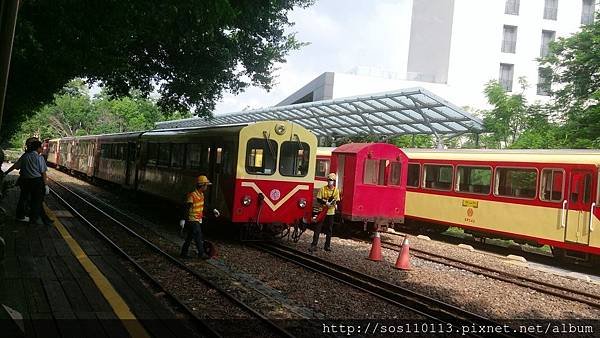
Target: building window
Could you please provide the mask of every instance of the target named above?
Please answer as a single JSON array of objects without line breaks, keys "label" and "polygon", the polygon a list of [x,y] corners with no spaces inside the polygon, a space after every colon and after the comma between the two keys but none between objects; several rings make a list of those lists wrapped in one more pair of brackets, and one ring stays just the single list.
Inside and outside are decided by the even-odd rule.
[{"label": "building window", "polygon": [[594,20],[595,6],[595,0],[582,0],[582,9],[581,20],[581,24],[584,25],[592,24]]},{"label": "building window", "polygon": [[550,42],[554,41],[556,33],[553,31],[544,30],[543,29],[542,34],[540,53],[540,57],[544,57],[548,55],[549,51],[549,46]]},{"label": "building window", "polygon": [[514,68],[514,64],[509,64],[501,63],[500,68],[499,81],[502,86],[507,92],[511,92],[512,90]]},{"label": "building window", "polygon": [[545,0],[544,15],[544,19],[553,20],[557,20],[558,0]]},{"label": "building window", "polygon": [[519,10],[520,2],[519,0],[506,0],[505,5],[505,14],[513,15],[517,15],[519,14]]},{"label": "building window", "polygon": [[504,53],[515,53],[516,49],[517,31],[517,27],[515,26],[511,26],[505,25],[503,31],[503,38],[501,51]]},{"label": "building window", "polygon": [[550,95],[551,87],[551,77],[552,73],[550,68],[543,67],[539,67],[541,68],[538,68],[538,78],[537,91],[537,95],[541,95],[546,96]]}]

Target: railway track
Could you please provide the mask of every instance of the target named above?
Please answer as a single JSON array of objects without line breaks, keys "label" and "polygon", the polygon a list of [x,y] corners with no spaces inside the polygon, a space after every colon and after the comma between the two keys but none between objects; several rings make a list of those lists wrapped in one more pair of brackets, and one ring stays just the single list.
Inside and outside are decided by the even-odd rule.
[{"label": "railway track", "polygon": [[[254,319],[260,324],[243,328],[243,333],[258,336],[295,337],[291,333],[241,300],[215,284],[184,263],[139,234],[110,214],[91,203],[81,196],[64,185],[51,179],[52,194],[68,209],[95,232],[124,258],[132,263],[134,267],[156,287],[166,294],[185,314],[189,316],[202,333],[212,337],[228,336],[242,333],[242,328],[224,323],[217,327],[191,309],[172,288],[160,281],[157,275],[166,276],[176,274],[179,281],[184,281],[188,284],[199,283],[210,290],[214,290],[233,305],[241,310],[246,316],[239,319]],[[154,270],[152,273],[148,271],[150,267]]]},{"label": "railway track", "polygon": [[[413,248],[410,249],[412,256],[429,261],[464,270],[497,280],[528,288],[542,293],[585,304],[595,308],[600,309],[600,296],[582,291],[570,289],[562,286],[511,273],[497,269],[483,266],[462,260],[449,257]],[[382,241],[382,247],[392,250],[400,250],[402,246],[392,242]],[[392,235],[400,236],[397,233]]]},{"label": "railway track", "polygon": [[[280,244],[262,242],[250,245],[260,250],[308,269],[327,276],[340,282],[368,293],[390,303],[413,312],[429,320],[444,324],[476,326],[502,326],[502,325],[480,315],[464,310],[453,305],[418,293],[406,288],[376,278],[351,269],[314,256]],[[507,334],[499,336],[512,336]]]}]

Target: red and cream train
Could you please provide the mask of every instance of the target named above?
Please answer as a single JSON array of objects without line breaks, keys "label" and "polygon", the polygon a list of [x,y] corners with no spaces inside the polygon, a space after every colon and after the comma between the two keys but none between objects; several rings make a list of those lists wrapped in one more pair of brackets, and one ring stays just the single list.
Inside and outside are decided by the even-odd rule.
[{"label": "red and cream train", "polygon": [[[460,150],[404,149],[404,153],[409,157],[406,184],[405,222],[408,226],[440,229],[455,226],[481,237],[511,239],[518,243],[526,243],[537,246],[550,245],[556,257],[586,260],[600,258],[600,151],[582,150]],[[316,186],[321,181],[333,161],[332,156],[336,150],[332,148],[320,148],[317,157]]]},{"label": "red and cream train", "polygon": [[551,246],[556,255],[585,259],[600,256],[600,186],[599,181],[600,151],[568,150],[403,150],[388,144],[351,144],[333,148],[316,148],[316,137],[301,126],[287,122],[272,121],[247,125],[149,131],[145,132],[58,139],[49,141],[48,162],[61,167],[179,202],[187,189],[193,185],[193,176],[204,172],[215,184],[207,200],[224,211],[225,218],[235,223],[288,227],[308,218],[314,189],[323,186],[328,173],[337,172],[342,195],[340,214],[345,222],[384,227],[403,222],[415,227],[440,228],[456,226],[482,237],[508,238],[520,243]]},{"label": "red and cream train", "polygon": [[48,161],[51,165],[163,198],[181,204],[187,191],[194,187],[195,177],[201,174],[206,174],[213,184],[207,195],[207,203],[221,210],[221,220],[246,225],[250,228],[278,232],[298,223],[302,219],[310,218],[317,143],[316,137],[306,129],[296,124],[280,121],[269,121],[250,124],[183,129],[161,130],[131,133],[65,138],[49,141]]}]

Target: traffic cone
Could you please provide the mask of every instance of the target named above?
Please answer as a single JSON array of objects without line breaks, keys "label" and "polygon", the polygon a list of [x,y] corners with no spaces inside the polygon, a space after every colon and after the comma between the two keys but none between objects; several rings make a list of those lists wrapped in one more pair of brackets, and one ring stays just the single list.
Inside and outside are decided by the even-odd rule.
[{"label": "traffic cone", "polygon": [[378,231],[376,231],[373,240],[372,245],[368,259],[374,261],[381,261],[382,257],[381,252],[381,241],[380,236]]},{"label": "traffic cone", "polygon": [[405,237],[403,241],[401,249],[395,265],[395,268],[403,270],[411,270],[410,262],[409,249],[409,242],[407,237]]}]

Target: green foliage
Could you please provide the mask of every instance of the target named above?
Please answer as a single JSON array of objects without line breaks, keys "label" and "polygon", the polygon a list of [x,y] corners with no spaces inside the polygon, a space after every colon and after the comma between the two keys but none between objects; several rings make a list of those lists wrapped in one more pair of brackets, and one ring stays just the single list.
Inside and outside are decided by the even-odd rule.
[{"label": "green foliage", "polygon": [[524,149],[529,148],[555,148],[563,146],[561,139],[561,129],[559,124],[550,122],[550,107],[543,106],[536,104],[529,105],[523,95],[527,85],[526,80],[520,77],[519,81],[522,92],[518,94],[508,94],[498,82],[492,81],[487,84],[484,91],[490,103],[494,108],[489,111],[484,112],[484,126],[489,133],[480,136],[479,144],[487,148],[499,148],[503,147]]},{"label": "green foliage", "polygon": [[81,80],[73,80],[55,96],[53,102],[42,107],[29,119],[20,124],[20,128],[11,140],[14,147],[20,148],[27,138],[34,135],[43,139],[61,137],[145,130],[153,128],[154,123],[165,119],[190,117],[191,114],[177,112],[170,114],[164,114],[154,101],[144,98],[138,93],[134,92],[128,97],[116,99],[111,99],[106,93],[102,93],[92,100],[88,93],[88,89]]},{"label": "green foliage", "polygon": [[429,135],[402,135],[404,136],[399,136],[391,140],[391,142],[401,148],[430,148],[434,147],[435,143],[433,136]]},{"label": "green foliage", "polygon": [[597,14],[596,20],[591,24],[582,27],[581,31],[566,38],[560,38],[550,45],[550,52],[548,56],[540,60],[541,64],[545,67],[549,67],[552,71],[552,81],[557,84],[556,89],[553,93],[555,103],[551,109],[560,114],[564,122],[561,138],[563,145],[572,148],[600,148],[600,14]]},{"label": "green foliage", "polygon": [[[70,80],[77,77],[104,84],[108,95],[115,97],[129,96],[132,89],[139,89],[141,97],[148,97],[157,85],[160,98],[157,104],[169,111],[182,111],[195,110],[197,114],[208,116],[224,91],[237,93],[252,84],[268,89],[272,87],[274,65],[283,60],[289,52],[302,46],[293,35],[284,30],[292,25],[288,19],[288,12],[297,6],[304,7],[312,4],[312,0],[297,0],[273,1],[267,0],[245,1],[228,0],[150,1],[132,0],[78,1],[56,0],[52,1],[22,0],[16,29],[2,134],[6,136],[13,132],[43,104],[52,101],[54,95]],[[119,121],[110,121],[118,126]]]}]

